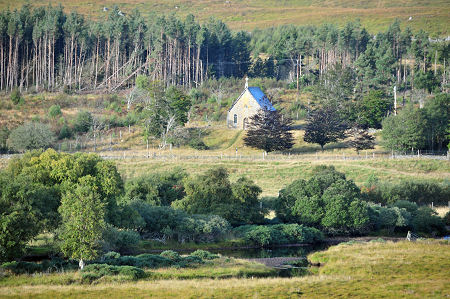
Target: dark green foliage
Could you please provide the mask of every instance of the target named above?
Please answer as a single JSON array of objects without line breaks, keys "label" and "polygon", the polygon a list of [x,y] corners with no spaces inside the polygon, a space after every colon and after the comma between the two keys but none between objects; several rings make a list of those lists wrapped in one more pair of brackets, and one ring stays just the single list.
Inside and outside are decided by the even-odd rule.
[{"label": "dark green foliage", "polygon": [[209,148],[204,142],[204,141],[198,138],[194,138],[189,141],[189,146],[197,150],[208,150]]},{"label": "dark green foliage", "polygon": [[425,71],[427,72],[420,71],[417,73],[414,79],[414,83],[417,88],[426,90],[430,94],[434,89],[438,87],[440,82],[439,82],[438,78],[436,78],[434,74],[431,70]]},{"label": "dark green foliage", "polygon": [[230,183],[227,170],[223,168],[214,168],[207,171],[205,174],[189,178],[185,182],[185,188],[186,196],[181,200],[173,202],[172,206],[183,210],[190,214],[213,214],[218,215],[228,220],[232,225],[236,225],[244,223],[258,223],[262,221],[264,213],[260,208],[260,202],[258,197],[262,190],[251,181],[245,178],[241,178],[236,182],[232,184]]},{"label": "dark green foliage", "polygon": [[131,179],[126,181],[125,186],[125,201],[138,200],[142,200],[153,205],[163,206],[167,206],[176,200],[182,199],[185,193],[184,192],[183,180],[186,176],[186,173],[182,169],[177,169],[171,172],[159,173],[152,174]]},{"label": "dark green foliage", "polygon": [[334,167],[318,167],[311,179],[307,181],[303,180],[299,180],[295,181],[279,192],[279,196],[275,208],[277,215],[282,221],[298,223],[322,228],[332,234],[361,233],[365,232],[368,228],[369,222],[369,213],[367,205],[361,199],[360,189],[351,181],[345,179],[345,175],[334,170]]},{"label": "dark green foliage", "polygon": [[230,227],[228,222],[221,217],[214,215],[188,215],[184,212],[180,210],[176,210],[170,207],[157,207],[141,201],[132,201],[129,205],[132,210],[136,211],[140,219],[136,228],[144,237],[160,239],[172,239],[181,242],[195,241],[196,242],[211,242],[219,240],[229,231]]},{"label": "dark green foliage", "polygon": [[31,176],[25,174],[21,174],[14,177],[10,175],[6,170],[0,173],[0,261],[7,261],[21,256],[24,250],[26,243],[34,237],[41,231],[47,229],[54,229],[59,221],[59,217],[57,213],[57,208],[59,204],[59,194],[58,187],[48,186],[32,181]]},{"label": "dark green foliage", "polygon": [[115,196],[120,196],[123,190],[122,181],[115,166],[109,161],[104,161],[96,155],[88,154],[77,154],[73,155],[55,152],[54,150],[48,150],[44,152],[40,151],[27,152],[23,156],[12,159],[6,168],[0,174],[0,211],[1,215],[0,246],[2,260],[10,260],[21,255],[24,245],[39,233],[43,231],[53,231],[60,223],[60,218],[57,211],[60,205],[61,197],[69,191],[73,193],[75,186],[85,178],[89,177],[93,188],[107,208],[106,213],[108,221],[114,223],[117,210]]},{"label": "dark green foliage", "polygon": [[[203,263],[203,259],[196,255],[185,256],[181,256],[176,252],[171,250],[163,251],[160,255],[146,254],[142,254],[135,256],[122,256],[113,253],[109,253],[103,256],[102,259],[95,261],[96,264],[103,264],[117,266],[130,266],[140,268],[147,268],[154,269],[168,267],[187,267]],[[212,256],[207,256],[210,258]]]},{"label": "dark green foliage", "polygon": [[449,211],[444,215],[443,220],[446,226],[450,226],[450,211]]},{"label": "dark green foliage", "polygon": [[450,196],[450,186],[445,183],[441,184],[429,181],[407,180],[399,183],[377,182],[370,182],[362,189],[368,201],[384,204],[392,204],[400,200],[404,200],[415,203],[419,205],[430,205],[432,202],[436,205],[446,205]]},{"label": "dark green foliage", "polygon": [[374,230],[383,230],[389,234],[394,232],[401,232],[406,233],[406,231],[410,230],[416,233],[433,234],[441,235],[446,231],[443,219],[437,215],[435,211],[425,206],[420,207],[414,203],[404,200],[399,200],[391,205],[385,206],[371,205],[369,206],[371,222]]},{"label": "dark green foliage", "polygon": [[180,261],[181,257],[178,253],[172,250],[167,250],[165,251],[164,251],[160,254],[161,256],[170,260],[174,262],[176,262]]},{"label": "dark green foliage", "polygon": [[72,137],[72,131],[69,126],[65,123],[64,123],[60,130],[58,137],[58,139],[68,139]]},{"label": "dark green foliage", "polygon": [[347,129],[347,125],[341,118],[338,114],[335,109],[329,108],[321,108],[311,112],[307,119],[307,123],[305,129],[304,141],[310,143],[316,143],[320,145],[322,150],[325,145],[332,142],[336,142],[345,138],[346,136],[345,132]]},{"label": "dark green foliage", "polygon": [[13,89],[10,95],[10,98],[12,102],[16,105],[24,101],[20,92],[16,87],[15,89]]},{"label": "dark green foliage", "polygon": [[245,146],[261,149],[267,152],[276,151],[283,151],[292,148],[293,144],[293,137],[291,132],[292,120],[287,117],[283,117],[279,111],[272,111],[265,109],[260,109],[256,114],[250,117],[247,133],[244,139]]},{"label": "dark green foliage", "polygon": [[[392,233],[397,230],[398,231],[405,231],[409,227],[412,217],[411,212],[406,209],[401,207],[402,205],[400,202],[399,205],[390,207],[388,206],[369,205],[369,209],[370,221],[373,229],[377,231],[380,230],[384,230],[388,233]],[[417,211],[417,205],[415,209]]]},{"label": "dark green foliage", "polygon": [[28,122],[12,130],[8,138],[8,147],[13,150],[20,152],[23,152],[27,150],[39,149],[43,148],[44,149],[51,147],[56,139],[55,135],[51,129],[49,125],[37,122],[31,121],[33,122]]},{"label": "dark green foliage", "polygon": [[443,150],[449,142],[450,138],[446,135],[448,130],[450,129],[450,95],[448,94],[442,93],[437,95],[433,98],[425,103],[424,107],[426,120],[425,131],[426,136],[427,148],[433,150]]},{"label": "dark green foliage", "polygon": [[9,136],[10,132],[8,128],[9,127],[2,127],[0,130],[0,153],[3,152],[7,151],[8,147],[7,144],[7,140]]},{"label": "dark green foliage", "polygon": [[369,134],[366,130],[358,128],[354,128],[350,131],[350,135],[352,138],[349,142],[350,146],[355,149],[358,154],[361,150],[372,149],[374,148],[375,144],[374,140],[376,138]]},{"label": "dark green foliage", "polygon": [[90,112],[86,111],[79,111],[77,114],[73,124],[73,128],[74,132],[80,133],[84,133],[89,131],[92,125],[93,119],[93,118]]},{"label": "dark green foliage", "polygon": [[82,271],[91,275],[82,277],[85,282],[92,282],[92,279],[96,280],[97,279],[104,276],[108,276],[121,275],[126,276],[134,280],[140,279],[146,276],[145,272],[141,269],[136,267],[130,266],[116,266],[105,264],[91,264],[86,266]]},{"label": "dark green foliage", "polygon": [[208,251],[202,250],[199,249],[191,253],[190,256],[195,257],[197,257],[203,260],[210,260],[215,259],[220,257],[216,254],[213,254]]},{"label": "dark green foliage", "polygon": [[425,138],[424,134],[425,126],[425,121],[424,114],[422,111],[411,106],[408,106],[398,113],[398,115],[392,115],[384,119],[382,123],[383,131],[382,129],[383,144],[387,149],[402,151],[409,151],[412,149],[422,149],[425,144]]},{"label": "dark green foliage", "polygon": [[311,244],[319,242],[322,240],[323,236],[319,230],[301,225],[295,224],[279,224],[277,225],[248,225],[237,227],[233,231],[236,236],[241,237],[251,244],[263,247],[268,246],[287,244]]},{"label": "dark green foliage", "polygon": [[361,100],[357,102],[356,108],[358,112],[357,123],[361,126],[365,128],[373,128],[380,129],[382,120],[386,117],[388,112],[392,105],[390,100],[386,99],[382,91],[374,91],[372,90],[361,99]]},{"label": "dark green foliage", "polygon": [[102,233],[102,252],[114,251],[122,253],[132,252],[135,247],[136,247],[140,240],[140,236],[137,232],[130,230],[120,229],[120,230],[112,226],[108,226]]},{"label": "dark green foliage", "polygon": [[48,112],[48,116],[53,119],[55,119],[57,117],[62,115],[61,108],[59,105],[53,105],[49,108]]},{"label": "dark green foliage", "polygon": [[15,275],[26,274],[30,274],[44,272],[48,273],[51,272],[65,271],[70,270],[77,269],[77,264],[72,260],[66,260],[59,258],[55,258],[51,260],[44,260],[40,263],[21,261],[16,261],[4,263],[0,267],[5,271]]},{"label": "dark green foliage", "polygon": [[442,218],[438,216],[436,212],[430,208],[424,206],[417,209],[417,211],[413,215],[411,222],[411,226],[415,232],[420,232],[424,233],[431,234],[431,233],[441,235],[446,232],[445,224]]}]

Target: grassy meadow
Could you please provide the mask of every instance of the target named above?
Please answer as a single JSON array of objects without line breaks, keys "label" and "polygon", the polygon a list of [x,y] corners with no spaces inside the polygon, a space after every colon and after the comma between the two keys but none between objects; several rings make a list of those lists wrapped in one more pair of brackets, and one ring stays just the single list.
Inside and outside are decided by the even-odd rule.
[{"label": "grassy meadow", "polygon": [[[76,11],[99,19],[105,14],[103,7],[111,7],[116,3],[125,13],[129,13],[136,7],[145,17],[154,12],[163,13],[174,13],[181,16],[193,14],[202,21],[206,21],[212,16],[218,17],[227,23],[231,28],[250,31],[256,28],[265,28],[282,24],[319,25],[326,22],[341,25],[353,20],[360,19],[362,23],[372,34],[385,29],[397,18],[403,21],[403,26],[408,26],[415,30],[423,29],[437,36],[447,36],[449,32],[448,22],[450,11],[450,6],[447,0],[423,0],[419,1],[409,0],[396,1],[382,0],[377,1],[319,0],[254,0],[250,1],[238,0],[227,1],[205,0],[153,0],[149,1],[127,0],[118,1],[112,0],[51,0],[33,0],[32,4],[38,6],[45,6],[50,3],[54,5],[61,3],[67,11]],[[25,0],[10,1],[6,0],[0,0],[0,9],[18,8],[30,1]],[[408,21],[411,16],[412,20]]]},{"label": "grassy meadow", "polygon": [[326,160],[312,157],[304,159],[300,158],[270,161],[261,159],[257,161],[233,159],[227,160],[218,158],[212,159],[145,159],[134,159],[116,160],[119,171],[126,179],[148,173],[172,170],[180,167],[190,174],[196,174],[201,173],[214,166],[223,166],[229,170],[231,181],[241,176],[245,176],[255,181],[263,190],[263,196],[277,196],[279,190],[299,178],[308,179],[312,174],[313,168],[318,165],[334,165],[338,171],[343,172],[358,185],[362,185],[368,178],[374,175],[381,180],[394,182],[404,179],[422,179],[442,182],[450,180],[450,161],[408,159],[402,160],[379,159],[357,160],[344,160],[340,159]]},{"label": "grassy meadow", "polygon": [[23,297],[44,298],[138,298],[146,297],[163,298],[181,297],[186,298],[357,298],[444,298],[450,296],[448,285],[450,272],[450,250],[448,241],[425,240],[416,242],[377,242],[346,244],[330,247],[327,251],[313,253],[307,258],[314,263],[321,263],[321,267],[312,269],[313,275],[291,278],[254,278],[256,277],[221,279],[184,279],[178,275],[184,271],[168,270],[178,273],[169,279],[150,278],[146,281],[131,282],[115,281],[102,281],[94,285],[81,285],[75,281],[77,273],[51,274],[36,275],[32,277],[24,276],[0,278],[0,297],[5,298]]}]

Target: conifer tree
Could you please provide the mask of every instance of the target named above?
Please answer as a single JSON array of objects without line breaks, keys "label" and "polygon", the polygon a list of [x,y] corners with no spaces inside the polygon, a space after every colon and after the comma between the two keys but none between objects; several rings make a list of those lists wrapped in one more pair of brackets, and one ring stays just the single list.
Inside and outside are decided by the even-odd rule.
[{"label": "conifer tree", "polygon": [[272,111],[265,109],[261,109],[255,115],[250,118],[248,128],[247,134],[244,140],[245,145],[256,148],[265,150],[267,152],[276,151],[280,151],[292,148],[293,144],[293,137],[291,131],[292,122],[290,118],[285,117],[278,111]]}]

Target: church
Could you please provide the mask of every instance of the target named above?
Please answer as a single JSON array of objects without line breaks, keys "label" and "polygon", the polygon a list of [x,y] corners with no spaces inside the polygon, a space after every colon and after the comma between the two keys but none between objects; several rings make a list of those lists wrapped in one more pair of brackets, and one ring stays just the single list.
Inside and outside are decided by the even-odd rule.
[{"label": "church", "polygon": [[246,78],[246,82],[244,91],[241,94],[233,103],[231,107],[228,111],[227,118],[227,126],[230,128],[243,129],[245,130],[248,124],[250,117],[257,113],[261,109],[267,109],[271,111],[275,111],[276,110],[273,106],[270,101],[264,93],[259,87],[248,87],[248,78]]}]

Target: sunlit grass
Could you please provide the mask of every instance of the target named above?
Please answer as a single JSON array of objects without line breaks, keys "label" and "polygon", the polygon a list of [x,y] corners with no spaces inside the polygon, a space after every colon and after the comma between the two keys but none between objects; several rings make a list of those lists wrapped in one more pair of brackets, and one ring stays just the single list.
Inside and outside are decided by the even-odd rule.
[{"label": "sunlit grass", "polygon": [[[313,261],[325,264],[317,270],[317,275],[298,278],[264,278],[198,279],[190,280],[176,279],[130,282],[106,282],[93,285],[86,285],[32,284],[33,278],[29,278],[29,282],[24,285],[6,286],[4,279],[0,281],[0,297],[67,298],[139,298],[143,297],[164,298],[337,298],[443,298],[449,297],[448,279],[450,272],[450,248],[448,242],[428,241],[404,242],[370,243],[334,246],[323,252],[313,254],[308,257]],[[59,277],[68,277],[65,273]]]},{"label": "sunlit grass", "polygon": [[448,181],[450,177],[450,162],[446,161],[424,160],[401,160],[381,159],[356,161],[348,160],[324,160],[312,158],[302,159],[273,161],[260,159],[256,161],[233,159],[229,160],[217,158],[205,159],[134,159],[116,160],[119,171],[125,178],[136,177],[147,173],[168,171],[180,167],[190,174],[199,174],[213,167],[222,166],[228,169],[232,181],[243,175],[251,179],[263,189],[263,196],[278,196],[278,191],[295,180],[301,178],[306,179],[311,177],[313,168],[318,165],[334,165],[338,171],[344,172],[348,178],[353,180],[359,185],[363,184],[369,177],[376,176],[381,180],[393,182],[409,179],[417,179],[432,180],[438,182]]}]

